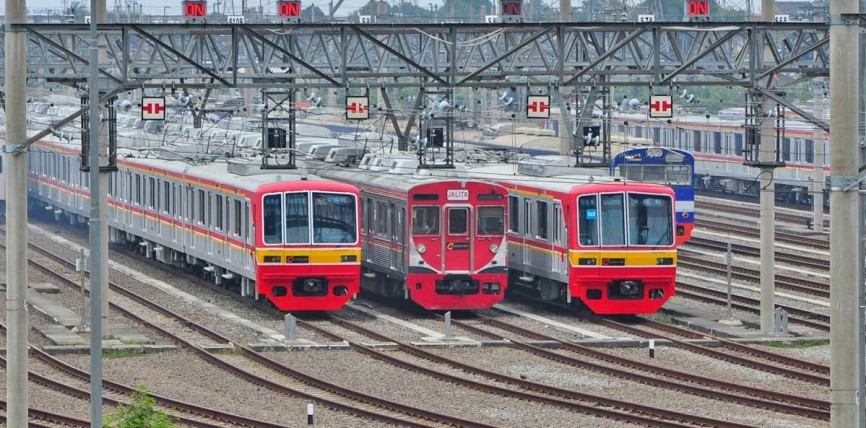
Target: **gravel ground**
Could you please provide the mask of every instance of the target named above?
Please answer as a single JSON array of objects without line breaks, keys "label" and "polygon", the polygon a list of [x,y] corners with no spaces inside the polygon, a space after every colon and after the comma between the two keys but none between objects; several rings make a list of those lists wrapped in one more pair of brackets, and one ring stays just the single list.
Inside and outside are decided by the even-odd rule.
[{"label": "gravel ground", "polygon": [[[444,349],[433,351],[438,354],[459,358],[476,366],[505,374],[576,391],[659,408],[724,420],[730,420],[752,425],[766,427],[824,427],[827,423],[795,416],[782,414],[694,396],[632,382],[572,367],[547,360],[529,357],[524,353],[508,349],[492,348],[479,350],[475,359],[462,350]],[[682,358],[679,364],[705,364],[705,362],[696,362],[696,358]],[[675,356],[669,355],[665,357],[673,362]]]},{"label": "gravel ground", "polygon": [[[37,409],[85,420],[90,420],[89,401],[80,400],[29,382],[29,407]],[[6,402],[6,388],[0,388],[0,399]],[[6,374],[5,369],[0,369],[0,374],[2,379],[6,379]]]},{"label": "gravel ground", "polygon": [[[249,383],[203,362],[196,357],[184,352],[175,352],[170,354],[144,354],[131,358],[110,358],[103,361],[104,377],[130,386],[147,385],[152,392],[176,399],[233,412],[245,416],[297,427],[306,423],[306,408],[308,400],[282,395]],[[321,406],[316,407],[316,425],[329,427],[376,426],[381,425]],[[77,367],[89,370],[89,356],[66,356],[63,360]]]},{"label": "gravel ground", "polygon": [[[576,413],[558,408],[480,392],[435,379],[349,352],[308,351],[312,354],[280,353],[274,354],[273,358],[302,372],[377,396],[422,408],[503,427],[533,427],[556,426],[583,427],[608,427],[629,426],[617,422]],[[478,379],[463,372],[441,368],[437,366],[437,370],[458,375],[464,378]],[[387,382],[371,382],[370,379],[387,379]],[[461,352],[459,358],[465,360],[466,355]],[[489,353],[487,349],[472,352]],[[327,359],[328,365],[320,364]],[[406,355],[405,359],[415,360]]]}]

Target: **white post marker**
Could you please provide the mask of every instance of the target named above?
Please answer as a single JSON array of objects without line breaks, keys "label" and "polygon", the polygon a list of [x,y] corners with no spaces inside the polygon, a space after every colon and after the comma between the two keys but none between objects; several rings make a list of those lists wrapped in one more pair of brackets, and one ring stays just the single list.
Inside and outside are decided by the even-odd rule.
[{"label": "white post marker", "polygon": [[451,311],[449,311],[445,313],[445,338],[450,338],[451,336]]},{"label": "white post marker", "polygon": [[313,425],[314,423],[314,404],[312,403],[308,403],[307,406],[307,424],[309,425]]},{"label": "white post marker", "polygon": [[655,356],[655,341],[652,339],[650,339],[649,342],[649,356],[650,358],[654,358]]}]

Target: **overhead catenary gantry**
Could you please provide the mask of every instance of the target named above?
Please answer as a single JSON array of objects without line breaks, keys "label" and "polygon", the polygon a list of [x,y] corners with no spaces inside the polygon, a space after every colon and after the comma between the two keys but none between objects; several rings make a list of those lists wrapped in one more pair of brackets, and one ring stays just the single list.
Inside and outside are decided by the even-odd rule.
[{"label": "overhead catenary gantry", "polygon": [[[108,47],[108,62],[100,65],[100,76],[116,88],[157,87],[183,82],[183,87],[288,88],[417,87],[440,88],[493,88],[522,86],[537,87],[718,85],[773,89],[782,72],[795,80],[829,75],[829,25],[816,23],[650,23],[387,24],[206,25],[202,24],[157,25],[113,24],[99,25],[99,36]],[[29,77],[61,82],[84,82],[87,76],[89,39],[86,25],[60,24],[20,24],[30,37],[27,52]],[[770,62],[760,55],[767,47],[774,53]]]}]

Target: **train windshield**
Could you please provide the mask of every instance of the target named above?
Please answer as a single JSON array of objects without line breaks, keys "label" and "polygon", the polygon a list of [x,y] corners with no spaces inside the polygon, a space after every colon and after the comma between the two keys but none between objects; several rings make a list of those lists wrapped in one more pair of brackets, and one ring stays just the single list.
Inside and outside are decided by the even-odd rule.
[{"label": "train windshield", "polygon": [[667,246],[673,244],[673,203],[671,197],[664,195],[640,194],[629,193],[628,197],[629,205],[628,221],[629,233],[629,245]]},{"label": "train windshield", "polygon": [[482,236],[497,235],[502,235],[504,232],[504,208],[497,206],[481,206],[476,210],[478,211],[477,234]]},{"label": "train windshield", "polygon": [[343,194],[298,192],[292,193],[266,195],[263,199],[263,240],[265,244],[309,244],[312,238],[312,243],[353,243],[357,241],[357,219],[355,198],[351,195]]},{"label": "train windshield", "polygon": [[687,186],[691,185],[692,170],[690,165],[664,164],[623,164],[616,167],[616,174],[628,180],[650,183],[669,185],[683,185]]},{"label": "train windshield", "polygon": [[357,219],[355,198],[351,195],[326,193],[313,193],[313,237],[314,243],[353,243],[357,241],[356,229],[356,219]]},{"label": "train windshield", "polygon": [[415,235],[439,235],[439,206],[417,206],[412,208],[412,233]]}]

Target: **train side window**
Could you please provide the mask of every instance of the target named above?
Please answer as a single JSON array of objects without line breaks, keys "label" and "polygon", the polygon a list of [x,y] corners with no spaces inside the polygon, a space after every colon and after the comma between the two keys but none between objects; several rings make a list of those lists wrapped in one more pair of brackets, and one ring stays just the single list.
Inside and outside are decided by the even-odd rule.
[{"label": "train side window", "polygon": [[792,161],[792,150],[791,148],[792,144],[792,140],[789,136],[783,139],[782,156],[783,161]]},{"label": "train side window", "polygon": [[279,244],[283,243],[282,230],[283,232],[282,213],[282,195],[278,194],[274,194],[264,196],[262,205],[263,217],[263,231],[264,233],[263,240],[265,244]]},{"label": "train side window", "polygon": [[703,151],[702,150],[702,133],[700,130],[697,130],[693,131],[693,143],[694,151],[699,152]]},{"label": "train side window", "polygon": [[495,206],[479,206],[477,210],[478,214],[477,227],[477,234],[482,236],[501,235],[504,233],[504,211],[503,207]]},{"label": "train side window", "polygon": [[286,193],[285,212],[286,224],[286,237],[285,242],[288,244],[297,244],[310,243],[309,214],[309,197],[307,192],[301,193]]},{"label": "train side window", "polygon": [[743,156],[743,147],[744,137],[742,133],[736,133],[735,135],[734,133],[735,154],[738,158]]},{"label": "train side window", "polygon": [[190,222],[193,217],[193,211],[195,206],[194,201],[194,192],[192,186],[187,186],[186,191],[187,204],[184,210],[184,216],[186,221]]},{"label": "train side window", "polygon": [[250,242],[250,224],[251,226],[250,217],[250,206],[249,202],[244,202],[244,241],[248,243]]},{"label": "train side window", "polygon": [[215,216],[214,223],[214,228],[220,231],[224,230],[223,217],[223,195],[215,195],[215,203],[213,208]]},{"label": "train side window", "polygon": [[622,246],[626,244],[625,237],[625,210],[623,198],[623,194],[601,194],[601,214],[602,244],[606,246]]},{"label": "train side window", "polygon": [[520,208],[518,196],[509,196],[509,231],[515,233],[519,232],[519,206]]},{"label": "train side window", "polygon": [[596,246],[599,244],[598,235],[598,212],[596,195],[579,196],[578,203],[578,224],[579,244],[582,246]]},{"label": "train side window", "polygon": [[235,236],[241,236],[241,202],[238,200],[233,200],[233,232]]},{"label": "train side window", "polygon": [[536,211],[537,225],[536,236],[538,239],[547,240],[548,236],[548,218],[547,214],[548,210],[548,203],[545,201],[536,201]]},{"label": "train side window", "polygon": [[116,174],[112,173],[109,178],[108,184],[109,184],[108,194],[109,198],[113,196],[115,192],[115,180]]},{"label": "train side window", "polygon": [[3,171],[3,163],[4,157],[2,156],[0,156],[0,173],[4,172]]},{"label": "train side window", "polygon": [[722,154],[723,150],[722,149],[722,145],[721,138],[715,138],[713,144],[713,153],[716,154]]},{"label": "train side window", "polygon": [[134,203],[140,206],[142,203],[142,182],[141,178],[142,178],[140,174],[135,174],[135,182],[134,186],[135,194]]},{"label": "train side window", "polygon": [[439,235],[439,206],[416,206],[412,208],[412,233],[415,235]]},{"label": "train side window", "polygon": [[168,214],[171,212],[171,195],[172,197],[171,188],[171,183],[165,179],[162,183],[162,212]]},{"label": "train side window", "polygon": [[158,187],[157,187],[155,178],[149,176],[148,180],[148,192],[149,198],[148,196],[147,204],[148,208],[153,209],[155,206],[157,198],[156,194]]},{"label": "train side window", "polygon": [[814,140],[810,139],[805,139],[805,157],[804,161],[810,164],[815,162],[814,144]]},{"label": "train side window", "polygon": [[469,208],[455,208],[448,208],[448,231],[449,235],[466,235],[468,232],[469,212]]},{"label": "train side window", "polygon": [[388,215],[386,202],[376,201],[376,222],[375,231],[378,235],[387,236],[387,219]]},{"label": "train side window", "polygon": [[198,202],[196,214],[195,219],[198,224],[204,224],[205,220],[206,197],[204,189],[198,189]]},{"label": "train side window", "polygon": [[562,206],[558,203],[554,203],[553,220],[553,241],[555,244],[562,245],[563,227]]}]

